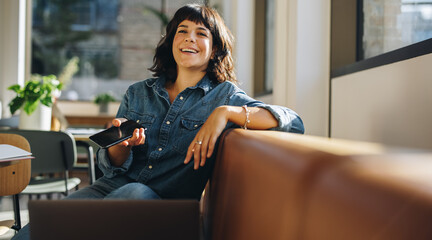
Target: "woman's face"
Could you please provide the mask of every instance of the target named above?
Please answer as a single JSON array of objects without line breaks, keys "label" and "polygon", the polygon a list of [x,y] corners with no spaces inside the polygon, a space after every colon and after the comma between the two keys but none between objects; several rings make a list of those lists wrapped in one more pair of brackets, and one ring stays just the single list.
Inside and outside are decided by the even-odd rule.
[{"label": "woman's face", "polygon": [[207,67],[212,54],[212,49],[213,41],[211,31],[201,24],[197,24],[193,22],[188,20],[183,20],[178,26],[174,37],[172,49],[174,58],[177,64],[178,71],[184,70],[205,71]]}]

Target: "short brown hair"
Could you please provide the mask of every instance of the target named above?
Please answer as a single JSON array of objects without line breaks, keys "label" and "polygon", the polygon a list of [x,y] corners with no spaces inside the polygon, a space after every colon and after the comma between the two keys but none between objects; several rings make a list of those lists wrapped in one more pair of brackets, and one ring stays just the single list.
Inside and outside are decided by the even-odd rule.
[{"label": "short brown hair", "polygon": [[187,20],[192,21],[198,24],[202,24],[211,31],[213,39],[213,46],[214,53],[210,60],[206,71],[210,78],[211,79],[219,82],[230,81],[235,83],[237,82],[234,70],[232,52],[233,36],[216,10],[199,4],[189,4],[177,10],[174,16],[168,24],[166,28],[166,35],[162,37],[156,49],[155,55],[153,59],[153,66],[149,70],[154,72],[153,76],[160,76],[164,73],[170,81],[175,81],[177,76],[177,66],[172,53],[172,46],[175,34],[178,26],[182,21]]}]

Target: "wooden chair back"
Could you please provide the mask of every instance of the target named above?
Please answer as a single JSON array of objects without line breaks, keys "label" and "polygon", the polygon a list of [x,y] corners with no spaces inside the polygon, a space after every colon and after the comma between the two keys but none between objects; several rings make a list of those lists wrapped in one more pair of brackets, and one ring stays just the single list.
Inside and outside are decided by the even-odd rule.
[{"label": "wooden chair back", "polygon": [[[31,176],[31,162],[30,158],[25,160],[20,160],[0,163],[0,196],[14,195],[20,193],[28,184],[30,180]],[[8,144],[22,149],[26,151],[31,152],[30,145],[26,138],[22,136],[15,134],[0,133],[0,144]]]}]

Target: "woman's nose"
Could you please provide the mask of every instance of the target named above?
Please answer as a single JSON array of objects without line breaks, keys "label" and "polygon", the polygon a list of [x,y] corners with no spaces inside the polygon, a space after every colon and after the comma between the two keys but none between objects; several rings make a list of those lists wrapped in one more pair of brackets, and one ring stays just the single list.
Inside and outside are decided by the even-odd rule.
[{"label": "woman's nose", "polygon": [[187,42],[195,42],[195,39],[190,35],[186,37],[185,40]]}]

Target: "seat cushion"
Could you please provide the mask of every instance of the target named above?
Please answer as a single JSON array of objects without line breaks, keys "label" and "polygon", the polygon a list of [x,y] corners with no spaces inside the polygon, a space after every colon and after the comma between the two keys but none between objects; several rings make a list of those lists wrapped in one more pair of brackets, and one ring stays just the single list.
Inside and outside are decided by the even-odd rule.
[{"label": "seat cushion", "polygon": [[[22,194],[37,194],[58,193],[62,193],[66,192],[66,188],[64,179],[57,179],[55,180],[47,179],[51,181],[34,181],[29,184],[22,192]],[[81,182],[82,181],[78,178],[69,178],[67,182],[67,190],[71,190],[78,186]]]}]

